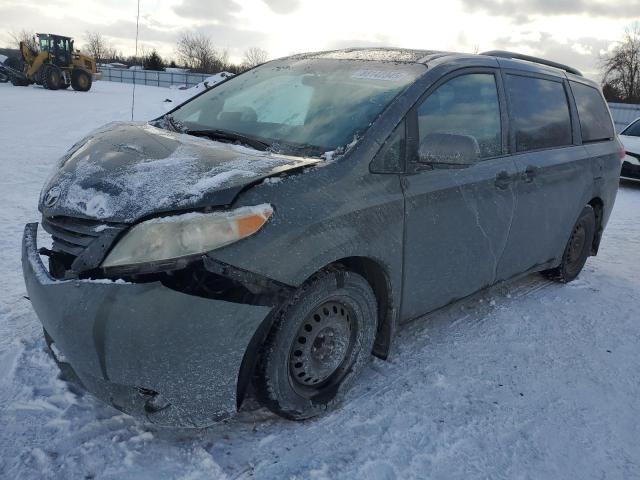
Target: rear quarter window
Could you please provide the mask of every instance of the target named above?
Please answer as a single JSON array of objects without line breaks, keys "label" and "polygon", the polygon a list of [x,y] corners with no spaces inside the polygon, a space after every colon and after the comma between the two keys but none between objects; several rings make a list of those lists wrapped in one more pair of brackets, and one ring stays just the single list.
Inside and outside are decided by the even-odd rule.
[{"label": "rear quarter window", "polygon": [[511,108],[511,120],[515,131],[516,151],[521,152],[570,145],[572,141],[570,112],[564,87],[563,82],[510,74],[505,77]]},{"label": "rear quarter window", "polygon": [[599,91],[595,88],[575,82],[570,82],[571,87],[577,107],[583,142],[589,142],[612,139],[614,135],[614,130],[611,118],[603,98]]}]

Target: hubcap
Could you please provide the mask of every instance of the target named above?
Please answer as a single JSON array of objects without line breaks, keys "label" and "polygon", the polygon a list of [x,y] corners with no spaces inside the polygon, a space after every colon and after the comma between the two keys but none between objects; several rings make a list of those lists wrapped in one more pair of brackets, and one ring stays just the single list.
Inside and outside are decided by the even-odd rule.
[{"label": "hubcap", "polygon": [[338,302],[326,302],[314,310],[301,325],[291,350],[289,358],[291,378],[298,384],[306,386],[316,386],[329,379],[333,373],[337,371],[347,357],[352,347],[352,324],[353,314],[350,308]]}]

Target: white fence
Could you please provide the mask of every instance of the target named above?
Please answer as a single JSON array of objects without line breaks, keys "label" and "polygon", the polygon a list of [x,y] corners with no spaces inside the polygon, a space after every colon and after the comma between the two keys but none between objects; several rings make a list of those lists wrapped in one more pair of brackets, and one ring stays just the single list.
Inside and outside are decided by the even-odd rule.
[{"label": "white fence", "polygon": [[107,81],[164,87],[169,87],[173,85],[185,85],[189,87],[193,86],[203,81],[208,78],[211,74],[188,73],[166,72],[147,70],[137,70],[114,68],[103,68],[98,69],[102,75],[102,80]]},{"label": "white fence", "polygon": [[640,105],[633,104],[613,103],[608,103],[613,118],[616,130],[618,133],[626,126],[634,120],[640,117]]}]

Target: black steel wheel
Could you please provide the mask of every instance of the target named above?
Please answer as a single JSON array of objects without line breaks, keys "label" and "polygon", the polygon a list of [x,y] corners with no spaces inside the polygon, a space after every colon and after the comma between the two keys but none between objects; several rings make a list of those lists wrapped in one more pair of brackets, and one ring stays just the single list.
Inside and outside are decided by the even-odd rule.
[{"label": "black steel wheel", "polygon": [[585,264],[591,252],[596,228],[595,215],[591,206],[586,206],[582,211],[572,231],[564,251],[560,265],[553,269],[547,270],[542,272],[547,278],[564,283],[567,283],[573,280],[578,276]]},{"label": "black steel wheel", "polygon": [[373,347],[377,323],[377,302],[371,287],[363,277],[352,272],[336,270],[322,272],[314,277],[297,291],[289,303],[279,310],[273,326],[261,350],[254,378],[254,386],[257,398],[262,404],[282,417],[298,420],[312,417],[334,408],[341,400],[368,361]]},{"label": "black steel wheel", "polygon": [[313,394],[314,390],[305,389],[310,386],[318,387],[341,375],[341,368],[355,346],[356,329],[352,322],[355,315],[349,304],[338,301],[329,301],[320,305],[309,314],[298,330],[295,340],[291,346],[289,354],[289,374],[294,387],[303,395]]}]

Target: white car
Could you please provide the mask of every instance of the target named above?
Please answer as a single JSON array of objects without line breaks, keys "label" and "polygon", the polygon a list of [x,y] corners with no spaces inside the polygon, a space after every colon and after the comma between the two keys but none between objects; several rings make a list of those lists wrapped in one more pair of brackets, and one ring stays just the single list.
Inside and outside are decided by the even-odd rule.
[{"label": "white car", "polygon": [[621,173],[621,177],[629,177],[637,179],[640,179],[640,118],[637,118],[620,133],[619,137],[623,144],[625,149],[626,155],[624,159]]}]

